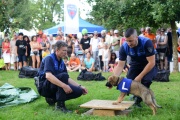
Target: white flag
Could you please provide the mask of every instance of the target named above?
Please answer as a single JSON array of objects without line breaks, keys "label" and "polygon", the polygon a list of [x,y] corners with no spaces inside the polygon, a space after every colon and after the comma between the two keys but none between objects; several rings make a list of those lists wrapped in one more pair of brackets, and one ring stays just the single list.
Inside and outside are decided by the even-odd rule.
[{"label": "white flag", "polygon": [[79,0],[64,0],[64,33],[67,34],[75,34],[79,33],[79,10],[78,3],[79,5]]}]

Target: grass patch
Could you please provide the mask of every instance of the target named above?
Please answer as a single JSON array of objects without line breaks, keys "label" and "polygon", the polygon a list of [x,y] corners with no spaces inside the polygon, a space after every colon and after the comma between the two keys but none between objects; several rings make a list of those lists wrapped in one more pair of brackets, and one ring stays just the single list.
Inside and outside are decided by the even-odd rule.
[{"label": "grass patch", "polygon": [[[5,120],[25,120],[23,119],[30,120],[61,120],[98,120],[120,119],[123,120],[178,120],[180,117],[179,111],[180,113],[180,86],[179,88],[180,82],[180,73],[172,73],[170,76],[170,82],[153,82],[150,88],[154,91],[156,98],[157,102],[164,108],[158,110],[157,115],[152,117],[152,112],[150,108],[148,108],[144,103],[142,109],[137,109],[133,108],[133,110],[129,116],[102,117],[94,116],[82,116],[81,114],[89,109],[80,108],[79,105],[94,99],[109,100],[116,100],[120,92],[114,88],[111,90],[107,89],[105,86],[106,81],[78,81],[79,83],[87,88],[89,92],[87,95],[79,97],[79,98],[67,101],[66,104],[67,108],[74,111],[78,111],[78,113],[64,114],[60,112],[54,111],[54,107],[50,107],[45,101],[43,97],[41,97],[33,102],[26,104],[22,104],[17,106],[2,108],[0,110],[0,119]],[[4,83],[8,83],[16,87],[31,87],[37,92],[33,79],[18,78],[18,71],[0,71],[0,85],[1,87]],[[77,81],[78,72],[69,73],[70,77]],[[103,77],[107,77],[112,73],[103,73]],[[126,96],[125,100],[129,100],[129,96]]]}]

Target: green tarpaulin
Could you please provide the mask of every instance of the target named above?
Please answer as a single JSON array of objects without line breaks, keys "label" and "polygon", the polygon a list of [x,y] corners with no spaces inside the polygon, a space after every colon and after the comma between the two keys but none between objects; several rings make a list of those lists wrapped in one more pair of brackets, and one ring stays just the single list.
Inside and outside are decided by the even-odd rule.
[{"label": "green tarpaulin", "polygon": [[7,83],[4,84],[4,85],[0,87],[0,108],[8,106],[12,106],[24,103],[28,103],[33,101],[39,97],[39,95],[32,89],[28,87],[20,87],[16,88],[13,86]]}]

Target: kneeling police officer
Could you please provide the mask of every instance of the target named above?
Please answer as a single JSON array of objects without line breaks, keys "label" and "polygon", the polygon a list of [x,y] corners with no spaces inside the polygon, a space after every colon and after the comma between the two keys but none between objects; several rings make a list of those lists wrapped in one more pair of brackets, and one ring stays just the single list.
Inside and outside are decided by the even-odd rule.
[{"label": "kneeling police officer", "polygon": [[67,46],[68,46],[65,42],[61,41],[57,41],[55,45],[55,52],[49,55],[43,59],[41,65],[40,64],[40,69],[38,72],[38,77],[35,78],[37,88],[40,95],[45,97],[46,101],[49,105],[55,105],[56,101],[57,103],[57,104],[55,108],[57,110],[59,110],[65,113],[70,112],[66,107],[65,105],[65,101],[71,99],[79,97],[83,94],[87,94],[87,89],[74,81],[70,78],[69,77],[66,67],[62,59],[67,55]]}]

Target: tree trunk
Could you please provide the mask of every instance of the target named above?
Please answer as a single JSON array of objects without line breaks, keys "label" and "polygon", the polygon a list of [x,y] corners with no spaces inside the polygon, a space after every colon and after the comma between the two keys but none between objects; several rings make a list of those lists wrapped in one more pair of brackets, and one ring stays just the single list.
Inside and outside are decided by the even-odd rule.
[{"label": "tree trunk", "polygon": [[178,59],[177,45],[177,41],[178,37],[177,39],[176,26],[175,21],[171,21],[172,34],[173,48],[173,72],[179,72]]}]

